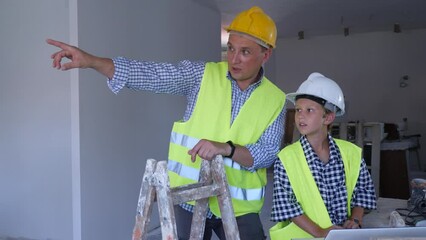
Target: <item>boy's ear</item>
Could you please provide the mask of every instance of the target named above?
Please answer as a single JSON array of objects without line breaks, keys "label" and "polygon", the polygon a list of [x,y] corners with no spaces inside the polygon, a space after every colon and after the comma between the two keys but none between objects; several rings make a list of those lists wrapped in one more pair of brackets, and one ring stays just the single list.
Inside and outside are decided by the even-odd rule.
[{"label": "boy's ear", "polygon": [[336,116],[334,112],[330,112],[330,113],[325,114],[325,122],[323,122],[327,125],[328,125],[332,124],[335,119]]}]

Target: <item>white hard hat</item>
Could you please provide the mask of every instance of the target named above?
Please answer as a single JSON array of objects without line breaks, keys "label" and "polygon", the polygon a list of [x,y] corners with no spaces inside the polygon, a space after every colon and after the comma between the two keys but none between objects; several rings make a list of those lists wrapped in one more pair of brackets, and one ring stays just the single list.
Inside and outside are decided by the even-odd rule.
[{"label": "white hard hat", "polygon": [[303,82],[295,93],[289,93],[286,97],[294,104],[298,96],[316,101],[322,105],[326,108],[336,113],[336,116],[342,116],[345,112],[345,108],[344,97],[343,93],[341,89],[336,82],[330,79],[319,73],[315,72],[309,75],[308,79]]}]

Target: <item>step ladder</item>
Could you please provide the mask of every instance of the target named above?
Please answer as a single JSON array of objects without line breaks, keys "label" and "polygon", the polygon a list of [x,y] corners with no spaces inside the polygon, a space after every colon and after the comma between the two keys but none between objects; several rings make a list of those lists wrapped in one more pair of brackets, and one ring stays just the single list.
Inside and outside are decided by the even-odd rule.
[{"label": "step ladder", "polygon": [[147,236],[147,227],[150,220],[152,209],[152,203],[156,200],[158,204],[162,238],[164,240],[178,239],[174,210],[174,206],[186,202],[195,200],[195,205],[191,227],[190,239],[194,240],[203,238],[208,207],[208,198],[212,196],[217,196],[225,234],[227,240],[238,240],[240,239],[227,182],[222,156],[218,155],[212,161],[202,160],[200,175],[200,181],[197,183],[171,188],[167,171],[167,161],[157,161],[153,159],[148,159],[142,181],[137,208],[137,212],[135,224],[133,232],[133,240],[145,240]]}]

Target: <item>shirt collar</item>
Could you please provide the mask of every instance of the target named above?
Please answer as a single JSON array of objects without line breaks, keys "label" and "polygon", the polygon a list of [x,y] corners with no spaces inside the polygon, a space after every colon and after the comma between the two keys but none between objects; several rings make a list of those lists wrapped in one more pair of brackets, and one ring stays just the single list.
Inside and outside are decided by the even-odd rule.
[{"label": "shirt collar", "polygon": [[[314,160],[320,161],[320,160],[310,144],[307,139],[305,135],[303,135],[300,139],[301,144],[306,157],[306,160],[308,164],[313,164]],[[330,155],[329,158],[330,161],[327,163],[332,163],[335,161],[340,159],[338,149],[333,138],[332,138],[330,134],[327,134],[327,139],[328,137]]]},{"label": "shirt collar", "polygon": [[[259,71],[258,77],[259,75],[260,79],[259,80],[251,84],[250,84],[249,88],[254,87],[252,86],[256,86],[257,87],[262,81],[264,77],[264,70],[263,66],[262,66]],[[227,73],[227,78],[231,81],[236,81],[231,75],[229,71]]]}]

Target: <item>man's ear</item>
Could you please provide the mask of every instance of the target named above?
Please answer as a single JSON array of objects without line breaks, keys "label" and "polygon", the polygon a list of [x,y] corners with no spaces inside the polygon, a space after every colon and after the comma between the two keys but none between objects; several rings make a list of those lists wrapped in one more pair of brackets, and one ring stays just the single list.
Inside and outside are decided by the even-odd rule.
[{"label": "man's ear", "polygon": [[272,54],[272,49],[270,48],[266,50],[262,53],[264,54],[263,59],[263,64],[265,64],[268,60]]}]

